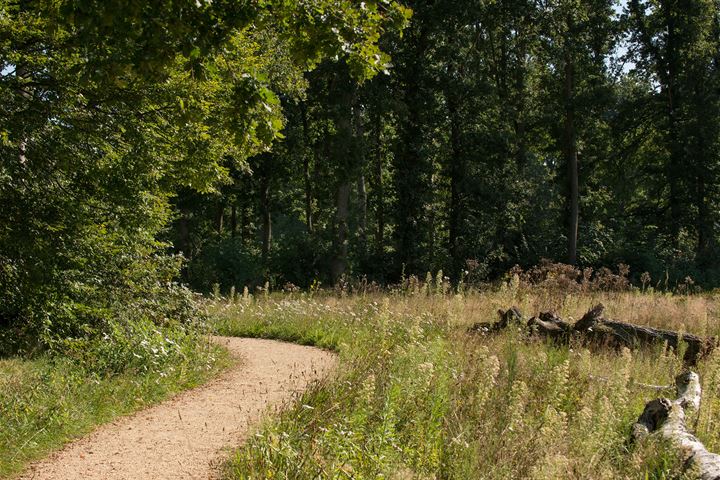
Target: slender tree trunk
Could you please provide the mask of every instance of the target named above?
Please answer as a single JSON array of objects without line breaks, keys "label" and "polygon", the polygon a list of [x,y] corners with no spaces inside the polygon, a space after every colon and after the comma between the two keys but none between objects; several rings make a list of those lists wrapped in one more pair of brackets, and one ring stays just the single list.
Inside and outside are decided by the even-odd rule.
[{"label": "slender tree trunk", "polygon": [[359,215],[358,235],[360,242],[361,257],[365,258],[367,254],[367,194],[365,176],[361,173],[357,183],[358,193]]},{"label": "slender tree trunk", "polygon": [[[717,261],[712,257],[715,244],[715,217],[711,203],[714,180],[712,172],[706,166],[712,157],[716,156],[715,152],[707,150],[705,137],[706,131],[698,134],[697,154],[695,172],[695,204],[697,211],[696,227],[697,233],[696,256],[696,262],[700,265],[707,268]],[[716,121],[706,117],[703,121],[708,122]],[[712,138],[709,144],[714,144]],[[715,128],[709,131],[716,132]]]},{"label": "slender tree trunk", "polygon": [[451,129],[450,135],[451,143],[451,151],[449,161],[450,192],[449,225],[448,237],[450,254],[452,263],[452,269],[450,273],[454,276],[459,274],[464,259],[460,247],[460,233],[462,217],[462,206],[461,191],[465,169],[463,163],[463,154],[461,144],[461,133],[457,108],[457,103],[450,93],[445,93]]},{"label": "slender tree trunk", "polygon": [[[437,239],[438,235],[437,228],[437,207],[434,195],[428,199],[427,207],[428,211],[428,244],[426,260],[422,258],[416,259],[416,263],[427,268],[434,271],[439,268],[436,263],[437,255]],[[436,184],[436,175],[432,174],[429,177],[429,192],[435,192],[437,187]]]},{"label": "slender tree trunk", "polygon": [[303,102],[301,104],[301,108],[303,135],[303,165],[305,196],[305,212],[307,229],[309,233],[313,233],[314,228],[312,204],[313,200],[312,184],[310,158],[310,147],[309,132],[307,110],[307,105]]},{"label": "slender tree trunk", "polygon": [[349,210],[350,184],[346,182],[339,185],[336,194],[336,211],[335,222],[336,226],[335,245],[335,255],[332,262],[331,269],[332,278],[334,283],[338,282],[346,271],[347,266],[348,244],[348,230]]},{"label": "slender tree trunk", "polygon": [[564,86],[563,91],[564,111],[563,134],[563,153],[567,167],[568,185],[569,190],[567,199],[568,207],[568,263],[574,266],[577,262],[577,254],[579,211],[579,194],[578,157],[576,139],[574,101],[575,80],[574,75],[574,61],[568,45],[566,45],[564,55]]},{"label": "slender tree trunk", "polygon": [[375,139],[375,186],[374,186],[376,201],[376,233],[375,244],[376,253],[379,259],[383,259],[385,248],[385,213],[384,209],[385,205],[383,177],[382,133],[382,118],[379,113],[375,115],[374,129]]},{"label": "slender tree trunk", "polygon": [[359,175],[357,179],[358,205],[358,233],[360,256],[364,261],[367,256],[367,195],[365,173],[365,164],[366,160],[365,151],[365,133],[361,107],[357,104],[360,103],[355,99],[353,107],[353,138],[352,145],[358,160]]},{"label": "slender tree trunk", "polygon": [[698,238],[697,243],[696,254],[701,264],[708,251],[708,244],[709,238],[707,225],[712,220],[709,218],[709,209],[707,208],[706,195],[706,190],[705,181],[702,175],[697,176],[697,202],[696,200],[698,211],[697,226]]},{"label": "slender tree trunk", "polygon": [[669,156],[667,168],[667,173],[669,188],[669,205],[671,218],[670,229],[673,243],[675,248],[679,248],[680,232],[683,222],[680,175],[683,163],[683,148],[680,142],[678,114],[677,110],[678,94],[677,77],[680,62],[677,44],[677,35],[674,14],[677,7],[670,5],[668,1],[664,1],[661,6],[664,10],[666,27],[666,68],[665,93],[667,104],[668,138],[668,144]]},{"label": "slender tree trunk", "polygon": [[215,221],[215,227],[218,234],[223,234],[224,222],[225,203],[224,201],[220,201],[217,207]]},{"label": "slender tree trunk", "polygon": [[241,207],[241,215],[240,232],[241,242],[244,246],[248,244],[248,241],[250,232],[249,217],[247,207],[243,204]]},{"label": "slender tree trunk", "polygon": [[[525,116],[527,109],[526,101],[527,96],[526,68],[524,64],[526,55],[526,51],[525,40],[521,41],[518,57],[521,59],[515,67],[515,83],[513,95],[514,99],[514,127],[517,145],[516,162],[519,175],[526,164],[527,154],[526,123]],[[523,29],[519,34],[524,39],[526,34]]]},{"label": "slender tree trunk", "polygon": [[269,175],[265,170],[261,176],[260,193],[260,202],[262,221],[262,255],[263,263],[267,266],[269,254],[272,242],[272,228],[270,204],[270,180]]},{"label": "slender tree trunk", "polygon": [[349,207],[351,187],[351,181],[354,176],[353,172],[356,165],[358,143],[355,137],[354,121],[355,113],[353,109],[356,93],[354,86],[348,75],[348,87],[344,82],[338,89],[339,98],[335,121],[336,131],[333,137],[332,153],[334,157],[335,163],[338,167],[337,174],[335,225],[334,252],[331,264],[331,273],[332,281],[336,284],[341,280],[347,269],[349,232]]},{"label": "slender tree trunk", "polygon": [[[181,208],[179,217],[177,221],[177,230],[178,240],[177,249],[186,261],[192,260],[191,244],[190,237],[190,228],[188,216],[188,212]],[[184,281],[190,281],[188,268],[189,262],[184,262],[181,271],[181,276]]]},{"label": "slender tree trunk", "polygon": [[230,220],[231,224],[230,229],[231,227],[231,235],[234,239],[235,238],[237,233],[237,207],[236,202],[233,202],[233,203],[231,207],[231,216]]},{"label": "slender tree trunk", "polygon": [[[23,99],[29,102],[31,101],[33,96],[32,91],[25,90],[24,81],[28,78],[29,74],[27,68],[23,65],[16,65],[16,75],[20,88],[19,92]],[[20,166],[25,166],[27,162],[27,145],[28,141],[27,138],[22,138],[19,143],[18,159]]]},{"label": "slender tree trunk", "polygon": [[423,262],[431,234],[429,225],[428,205],[432,194],[429,183],[432,173],[432,166],[423,149],[424,140],[422,130],[425,104],[426,100],[423,96],[422,80],[425,67],[420,61],[429,45],[426,33],[422,26],[414,36],[408,35],[407,40],[414,59],[397,74],[406,86],[403,101],[406,111],[400,119],[398,131],[399,147],[394,157],[395,170],[396,210],[396,223],[394,231],[396,239],[396,271],[398,275],[403,269],[408,273],[416,274],[428,267]]}]

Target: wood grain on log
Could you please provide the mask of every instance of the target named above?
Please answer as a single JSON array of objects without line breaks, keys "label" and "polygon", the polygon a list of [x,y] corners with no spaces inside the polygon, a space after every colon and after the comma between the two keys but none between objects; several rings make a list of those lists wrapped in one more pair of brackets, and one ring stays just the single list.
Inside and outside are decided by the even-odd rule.
[{"label": "wood grain on log", "polygon": [[720,455],[708,451],[701,441],[687,430],[686,419],[687,414],[696,414],[700,406],[701,398],[700,376],[693,372],[687,372],[676,377],[676,383],[678,398],[673,401],[666,398],[658,398],[648,403],[638,420],[633,426],[633,437],[636,442],[655,432],[670,441],[682,454],[685,466],[692,469],[698,474],[697,478],[701,480],[720,480]]},{"label": "wood grain on log", "polygon": [[553,340],[560,341],[564,343],[568,342],[573,329],[572,325],[570,323],[566,322],[553,313],[547,312],[543,312],[538,317],[534,317],[529,320],[527,324],[532,333],[552,338]]}]

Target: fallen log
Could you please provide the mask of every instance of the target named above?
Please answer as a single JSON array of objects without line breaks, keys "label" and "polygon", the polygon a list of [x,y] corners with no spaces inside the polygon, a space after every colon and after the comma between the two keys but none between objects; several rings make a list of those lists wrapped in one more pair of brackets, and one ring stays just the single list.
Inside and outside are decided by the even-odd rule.
[{"label": "fallen log", "polygon": [[531,333],[551,338],[562,343],[567,343],[573,331],[573,326],[560,318],[555,314],[550,312],[542,312],[539,316],[531,318],[527,323],[528,328],[530,329]]},{"label": "fallen log", "polygon": [[649,327],[605,319],[604,315],[604,306],[600,303],[583,316],[574,326],[574,331],[582,333],[588,338],[603,342],[618,348],[627,347],[632,349],[640,345],[648,345],[665,344],[676,352],[680,351],[679,346],[681,341],[686,344],[683,358],[686,363],[693,365],[701,358],[709,353],[714,347],[716,343],[715,339],[700,337],[696,335]]},{"label": "fallen log", "polygon": [[701,389],[699,376],[693,372],[686,372],[676,377],[677,399],[659,398],[647,403],[643,412],[633,427],[632,435],[635,442],[640,441],[651,434],[656,433],[667,439],[680,451],[686,468],[691,468],[698,474],[697,478],[701,480],[720,480],[720,455],[708,451],[701,441],[687,430],[686,419],[688,414],[696,414],[699,409],[701,400]]},{"label": "fallen log", "polygon": [[498,314],[500,318],[499,321],[493,323],[485,322],[476,323],[468,329],[469,331],[482,334],[499,331],[505,329],[510,326],[523,326],[525,322],[521,313],[518,308],[514,306],[507,310],[498,310]]},{"label": "fallen log", "polygon": [[526,322],[518,308],[513,307],[505,311],[499,310],[500,320],[494,323],[477,323],[468,329],[473,332],[485,334],[502,330],[511,325],[526,325],[529,333],[549,338],[559,343],[568,343],[572,337],[618,348],[626,347],[632,349],[645,345],[665,345],[677,352],[683,350],[679,347],[684,341],[685,345],[683,360],[690,365],[695,365],[699,359],[710,353],[717,344],[717,338],[705,338],[694,335],[611,320],[604,318],[604,306],[600,303],[589,311],[573,325],[551,312],[544,312]]},{"label": "fallen log", "polygon": [[[529,334],[545,337],[566,345],[572,338],[617,347],[636,348],[643,345],[665,345],[677,352],[682,349],[682,342],[686,343],[684,362],[694,365],[698,360],[712,351],[718,343],[716,337],[704,338],[695,335],[604,319],[604,306],[600,304],[594,307],[573,325],[551,312],[544,312],[526,321],[517,307],[499,311],[500,320],[494,323],[478,323],[469,328],[471,332],[485,334],[502,330],[512,325],[525,325]],[[720,455],[708,451],[701,441],[688,430],[686,423],[688,415],[697,413],[700,407],[701,391],[699,376],[693,372],[686,372],[676,378],[677,399],[659,398],[647,403],[642,414],[633,426],[632,435],[634,441],[639,441],[651,434],[657,434],[669,440],[682,454],[685,467],[694,469],[699,480],[720,480]],[[634,385],[661,391],[669,386],[638,383]],[[603,381],[605,377],[591,377]]]}]

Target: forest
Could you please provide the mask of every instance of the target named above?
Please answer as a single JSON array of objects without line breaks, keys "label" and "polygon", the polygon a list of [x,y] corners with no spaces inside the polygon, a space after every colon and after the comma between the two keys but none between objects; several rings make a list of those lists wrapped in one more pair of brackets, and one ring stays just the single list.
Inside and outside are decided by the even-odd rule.
[{"label": "forest", "polygon": [[677,397],[657,399],[667,415],[694,415],[693,441],[720,450],[716,414],[720,409],[720,355],[717,348],[720,276],[720,0],[72,0],[0,0],[0,476],[11,475],[101,425],[241,368],[235,349],[267,348],[251,360],[276,365],[271,349],[292,349],[288,344],[248,343],[252,336],[326,348],[296,351],[336,366],[335,376],[310,385],[224,462],[224,478],[680,478],[692,463],[662,442],[644,442],[658,424],[638,416],[651,395],[669,390],[678,372]]},{"label": "forest", "polygon": [[546,260],[589,268],[627,264],[636,283],[642,275],[668,290],[687,282],[710,289],[720,283],[717,221],[720,111],[718,2],[630,1],[471,2],[456,0],[438,2],[299,3],[188,2],[126,7],[116,2],[5,2],[2,9],[1,136],[0,322],[40,325],[49,318],[66,318],[70,330],[118,304],[178,281],[204,292],[234,288],[330,286],[355,280],[383,285],[441,270],[453,282],[492,282],[516,265],[525,269]]},{"label": "forest", "polygon": [[629,265],[636,282],[644,272],[670,289],[688,278],[709,289],[718,285],[718,83],[718,2],[617,2],[609,1],[474,2],[454,1],[409,3],[413,18],[406,29],[382,35],[380,44],[392,63],[372,79],[359,83],[343,61],[327,61],[289,86],[277,78],[269,79],[284,111],[282,138],[269,151],[250,158],[243,169],[230,165],[227,181],[208,194],[181,190],[173,200],[177,215],[167,238],[189,260],[183,278],[196,288],[208,291],[217,283],[224,289],[264,284],[309,286],[314,280],[330,286],[347,277],[388,284],[407,276],[442,270],[451,280],[494,281],[515,265],[527,268],[545,259],[586,267]]}]

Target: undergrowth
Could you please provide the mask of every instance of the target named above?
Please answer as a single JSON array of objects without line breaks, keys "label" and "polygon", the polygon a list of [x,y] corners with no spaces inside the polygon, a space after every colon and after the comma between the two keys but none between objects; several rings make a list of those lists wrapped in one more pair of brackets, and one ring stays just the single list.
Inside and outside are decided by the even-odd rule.
[{"label": "undergrowth", "polygon": [[[657,392],[642,387],[639,383],[670,384],[682,367],[675,355],[658,348],[632,352],[592,351],[580,345],[558,347],[525,338],[521,332],[509,331],[493,336],[469,336],[465,329],[474,322],[494,320],[497,309],[516,305],[528,315],[551,309],[566,317],[579,318],[592,304],[602,301],[613,318],[701,333],[716,333],[715,298],[626,292],[567,295],[507,287],[498,292],[461,295],[426,292],[333,297],[304,294],[216,301],[212,307],[216,328],[221,334],[273,338],[332,348],[340,354],[341,364],[333,378],[308,391],[293,409],[268,422],[227,464],[226,478],[258,479],[371,478],[405,479],[596,478],[681,478],[681,462],[669,447],[654,439],[635,446],[629,441],[631,425]],[[697,433],[712,449],[720,447],[717,425],[720,357],[715,354],[698,367],[706,390]]]}]

